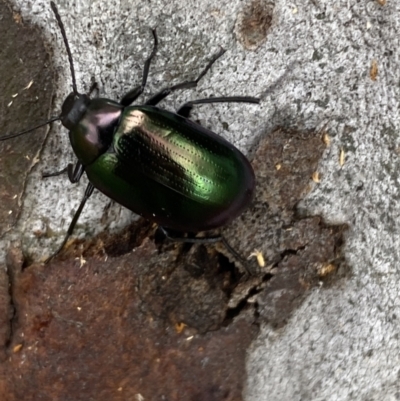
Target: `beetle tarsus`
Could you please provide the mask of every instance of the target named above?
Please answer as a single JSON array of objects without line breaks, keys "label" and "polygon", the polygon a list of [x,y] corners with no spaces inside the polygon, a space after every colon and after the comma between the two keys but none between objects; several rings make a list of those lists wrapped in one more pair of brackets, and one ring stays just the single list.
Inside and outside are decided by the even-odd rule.
[{"label": "beetle tarsus", "polygon": [[252,275],[251,270],[251,269],[248,262],[237,252],[232,247],[222,235],[221,237],[221,241],[222,243],[228,251],[230,253],[240,262],[242,266],[245,271],[246,277]]},{"label": "beetle tarsus", "polygon": [[68,170],[68,166],[62,169],[62,170],[50,173],[45,173],[47,172],[42,173],[42,178],[47,178],[61,175],[67,172]]}]

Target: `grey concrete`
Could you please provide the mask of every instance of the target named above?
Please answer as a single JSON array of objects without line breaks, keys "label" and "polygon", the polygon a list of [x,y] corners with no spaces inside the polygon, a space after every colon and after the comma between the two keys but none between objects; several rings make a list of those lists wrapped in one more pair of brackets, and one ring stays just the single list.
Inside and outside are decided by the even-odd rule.
[{"label": "grey concrete", "polygon": [[[140,79],[142,65],[151,45],[151,38],[148,27],[157,27],[160,38],[160,50],[151,72],[147,95],[164,84],[194,77],[209,56],[222,44],[228,51],[195,91],[187,91],[174,95],[164,104],[173,110],[187,99],[218,95],[258,95],[278,79],[293,62],[297,63],[281,85],[265,97],[260,107],[238,105],[201,107],[195,115],[204,125],[213,127],[245,152],[257,136],[282,123],[308,128],[320,128],[326,124],[331,140],[320,166],[321,180],[300,207],[309,214],[322,214],[329,222],[349,222],[350,228],[347,238],[346,255],[354,276],[336,288],[315,290],[285,328],[277,331],[265,326],[249,353],[246,400],[400,400],[399,369],[400,364],[399,327],[400,306],[397,297],[399,290],[399,195],[400,115],[399,111],[400,53],[400,3],[392,0],[382,7],[377,1],[305,0],[295,3],[284,0],[276,0],[272,28],[265,43],[254,52],[245,50],[235,37],[235,24],[238,12],[249,4],[243,1],[114,1],[74,1],[75,6],[64,0],[58,2],[74,56],[80,89],[87,90],[93,75],[100,83],[100,95],[117,98]],[[26,249],[39,258],[54,248],[61,237],[44,240],[34,238],[33,231],[48,226],[61,235],[68,225],[68,219],[83,193],[85,185],[72,186],[62,177],[44,181],[36,179],[48,165],[57,170],[73,158],[64,129],[56,125],[27,188],[28,193],[16,237],[21,238]],[[52,45],[60,78],[56,104],[57,109],[69,90],[69,71],[61,38],[47,1],[17,0],[16,4],[24,17],[42,26]],[[98,193],[83,214],[78,233],[90,235],[107,227],[116,228],[125,225],[132,215],[115,204],[101,225],[99,221],[108,200]],[[370,66],[374,58],[379,68],[376,82],[370,78]],[[345,151],[344,166],[339,163],[340,149]],[[224,130],[222,122],[229,122],[229,131]]]}]

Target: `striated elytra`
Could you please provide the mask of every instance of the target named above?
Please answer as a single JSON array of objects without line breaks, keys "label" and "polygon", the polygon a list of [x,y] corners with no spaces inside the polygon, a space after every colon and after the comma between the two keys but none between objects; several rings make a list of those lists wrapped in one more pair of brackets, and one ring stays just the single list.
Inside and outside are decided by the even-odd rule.
[{"label": "striated elytra", "polygon": [[240,151],[221,137],[181,116],[152,106],[130,106],[123,108],[120,104],[104,99],[93,99],[89,105],[83,117],[70,132],[71,144],[91,183],[96,188],[112,199],[136,213],[164,227],[185,232],[198,232],[222,226],[237,217],[248,204],[251,199],[254,188],[254,174],[250,164]]},{"label": "striated elytra", "polygon": [[[225,102],[259,103],[260,99],[252,97],[223,97],[202,99],[186,102],[175,114],[155,106],[173,91],[195,87],[212,65],[225,51],[218,52],[196,79],[165,88],[153,96],[142,105],[133,105],[134,101],[141,95],[145,87],[151,61],[156,52],[158,42],[156,32],[152,30],[154,41],[153,49],[144,66],[142,83],[126,94],[120,102],[102,98],[91,99],[89,95],[78,93],[72,59],[64,28],[56,6],[52,1],[51,6],[58,22],[68,54],[72,78],[73,90],[64,101],[61,114],[45,123],[60,120],[69,131],[70,142],[78,160],[75,166],[69,165],[67,169],[50,175],[57,175],[67,170],[70,182],[78,182],[85,172],[89,181],[84,197],[68,229],[67,234],[57,253],[61,250],[73,230],[85,204],[95,188],[125,207],[167,229],[195,233],[220,227],[228,223],[238,216],[251,201],[255,186],[254,172],[248,160],[236,147],[215,133],[193,122],[189,118],[192,107],[198,104]],[[2,140],[25,134],[37,128],[6,136]]]}]

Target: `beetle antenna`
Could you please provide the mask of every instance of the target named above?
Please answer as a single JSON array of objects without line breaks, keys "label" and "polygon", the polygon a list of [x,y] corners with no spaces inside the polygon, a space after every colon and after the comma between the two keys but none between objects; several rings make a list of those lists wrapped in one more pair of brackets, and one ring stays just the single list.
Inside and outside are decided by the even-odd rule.
[{"label": "beetle antenna", "polygon": [[72,56],[67,38],[64,26],[55,4],[52,0],[50,3],[61,32],[67,52],[69,61],[72,79],[72,81],[73,91],[75,95],[78,95],[77,87],[76,83],[75,74]]},{"label": "beetle antenna", "polygon": [[54,117],[49,120],[34,127],[24,131],[17,133],[11,134],[1,137],[0,136],[0,141],[2,141],[20,136],[26,134],[44,126],[53,122],[61,119],[60,115],[56,117]]}]

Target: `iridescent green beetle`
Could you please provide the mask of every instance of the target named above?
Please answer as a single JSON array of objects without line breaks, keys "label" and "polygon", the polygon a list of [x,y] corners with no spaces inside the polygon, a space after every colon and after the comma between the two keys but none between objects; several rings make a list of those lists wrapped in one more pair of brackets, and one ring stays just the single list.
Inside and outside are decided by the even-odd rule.
[{"label": "iridescent green beetle", "polygon": [[[164,89],[153,96],[142,106],[131,105],[143,91],[146,83],[151,61],[156,52],[158,41],[153,29],[154,47],[144,66],[142,83],[124,96],[120,102],[102,98],[91,99],[88,95],[78,93],[72,59],[63,24],[55,4],[50,3],[59,25],[68,54],[72,78],[73,90],[63,103],[61,115],[46,123],[58,120],[69,130],[70,141],[78,160],[76,166],[69,165],[67,169],[70,182],[78,182],[85,171],[89,181],[84,197],[68,229],[67,234],[59,250],[63,247],[73,230],[87,200],[96,188],[115,201],[166,229],[195,233],[220,227],[230,222],[242,212],[251,201],[255,186],[254,172],[248,160],[237,148],[213,132],[188,119],[193,105],[206,103],[229,102],[259,103],[260,99],[252,97],[225,97],[202,99],[186,102],[175,114],[155,106],[173,91],[195,87],[217,59],[224,54],[224,49],[215,55],[196,80],[184,82]],[[1,138],[8,139],[31,131],[36,128]]]}]

